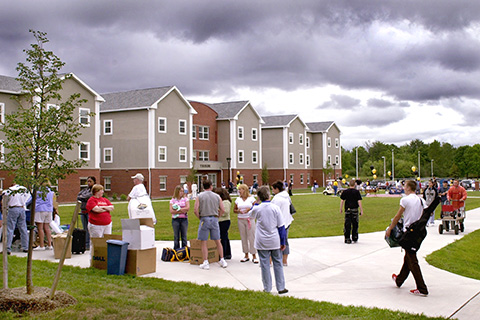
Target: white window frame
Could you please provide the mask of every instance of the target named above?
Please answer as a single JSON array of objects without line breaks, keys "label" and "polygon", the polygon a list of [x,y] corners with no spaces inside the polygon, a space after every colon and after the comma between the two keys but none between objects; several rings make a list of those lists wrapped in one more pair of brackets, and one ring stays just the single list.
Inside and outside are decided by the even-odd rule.
[{"label": "white window frame", "polygon": [[5,155],[4,140],[0,140],[0,163],[4,163],[5,161]]},{"label": "white window frame", "polygon": [[294,134],[293,133],[289,133],[289,144],[293,144],[294,142]]},{"label": "white window frame", "polygon": [[[159,176],[159,187],[160,191],[166,191],[167,189],[167,176]],[[163,188],[162,186],[163,184]]]},{"label": "white window frame", "polygon": [[111,191],[111,178],[110,176],[108,177],[104,177],[104,185],[103,183],[105,191]]},{"label": "white window frame", "polygon": [[180,185],[181,183],[183,187],[183,184],[185,184],[187,180],[187,176],[181,175],[183,176],[178,177],[180,178]]},{"label": "white window frame", "polygon": [[294,174],[290,174],[290,179],[289,183],[291,181],[293,185],[294,183]]},{"label": "white window frame", "polygon": [[252,162],[253,164],[257,164],[258,162],[258,151],[254,151],[256,150],[252,151]]},{"label": "white window frame", "polygon": [[[113,163],[113,148],[111,147],[107,147],[109,148],[103,148],[103,162],[106,163]],[[107,151],[110,151],[110,160],[105,159],[107,158]]]},{"label": "white window frame", "polygon": [[239,126],[238,129],[238,135],[237,133],[238,140],[244,140],[244,136],[245,132],[244,133],[244,128],[243,126]]},{"label": "white window frame", "polygon": [[[198,133],[199,140],[209,140],[209,127],[207,126],[199,126],[199,135]],[[205,131],[206,129],[206,133]]]},{"label": "white window frame", "polygon": [[252,128],[251,135],[252,133],[252,141],[258,141],[258,129],[256,128]]},{"label": "white window frame", "polygon": [[[79,159],[82,159],[86,161],[90,161],[90,142],[80,142],[79,149]],[[82,157],[82,152],[86,152],[87,154],[87,156],[86,157]],[[82,151],[82,146],[86,146],[86,148],[87,150]]]},{"label": "white window frame", "polygon": [[196,140],[196,130],[197,126],[196,125],[192,125],[192,139]]},{"label": "white window frame", "polygon": [[[179,134],[184,135],[188,134],[187,133],[187,120],[181,119],[179,119]],[[182,129],[183,127],[183,132],[182,133]],[[183,122],[183,126],[182,125]]]},{"label": "white window frame", "polygon": [[[79,123],[82,124],[83,127],[90,127],[90,116],[88,114],[90,113],[90,109],[84,108],[79,108]],[[87,123],[83,123],[82,120],[83,119],[85,119],[86,117]],[[82,115],[82,111],[85,112],[87,112],[87,115]]]},{"label": "white window frame", "polygon": [[253,181],[253,183],[258,183],[258,174],[254,174],[252,175]]},{"label": "white window frame", "polygon": [[309,148],[310,148],[310,137],[306,137],[306,147]]},{"label": "white window frame", "polygon": [[333,165],[331,164],[333,164],[331,160],[331,155],[328,155],[327,158],[327,164]]},{"label": "white window frame", "polygon": [[327,146],[330,147],[331,147],[331,139],[329,136],[327,139]]},{"label": "white window frame", "polygon": [[304,141],[303,143],[303,134],[299,134],[299,144],[302,145],[303,145]]},{"label": "white window frame", "polygon": [[[113,133],[113,120],[111,119],[107,119],[109,120],[104,120],[103,123],[103,134],[106,135],[112,135]],[[111,125],[109,126],[110,132],[107,132],[107,123],[108,123]]]},{"label": "white window frame", "polygon": [[294,153],[289,153],[289,164],[294,164]]},{"label": "white window frame", "polygon": [[[167,133],[167,118],[163,117],[158,117],[157,126],[158,124],[158,132],[161,133]],[[163,125],[164,129],[162,131],[160,121],[163,120],[164,124]]]},{"label": "white window frame", "polygon": [[245,154],[244,150],[238,150],[238,162],[240,163],[244,163]]},{"label": "white window frame", "polygon": [[55,104],[47,104],[47,110],[51,110],[49,109],[55,108],[56,110],[60,110],[60,106]]},{"label": "white window frame", "polygon": [[335,138],[335,147],[338,148],[339,148],[339,139],[337,138]]},{"label": "white window frame", "polygon": [[300,184],[303,185],[304,183],[304,175],[302,172],[300,175]]},{"label": "white window frame", "polygon": [[[167,146],[158,146],[158,162],[167,162]],[[161,155],[164,155],[164,159],[161,159]]]},{"label": "white window frame", "polygon": [[306,155],[306,165],[309,166],[310,166],[310,155]]},{"label": "white window frame", "polygon": [[4,124],[5,122],[5,103],[1,103],[0,101],[0,124]]},{"label": "white window frame", "polygon": [[335,165],[339,165],[339,157],[337,154],[335,157]]},{"label": "white window frame", "polygon": [[207,150],[199,150],[198,153],[198,161],[209,161],[209,151]]},{"label": "white window frame", "polygon": [[[179,162],[187,162],[187,148],[185,147],[179,147]],[[183,154],[183,160],[182,157],[182,152]]]},{"label": "white window frame", "polygon": [[305,154],[301,153],[299,155],[299,164],[302,165],[304,164],[304,155]]}]

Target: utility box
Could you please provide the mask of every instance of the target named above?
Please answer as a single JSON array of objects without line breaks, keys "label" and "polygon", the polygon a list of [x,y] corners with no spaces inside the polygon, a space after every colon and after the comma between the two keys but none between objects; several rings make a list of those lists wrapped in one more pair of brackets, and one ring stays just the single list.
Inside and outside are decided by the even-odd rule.
[{"label": "utility box", "polygon": [[127,258],[128,242],[123,241],[119,240],[107,240],[107,257],[108,255],[107,264],[107,274],[119,275],[123,275],[125,272]]}]

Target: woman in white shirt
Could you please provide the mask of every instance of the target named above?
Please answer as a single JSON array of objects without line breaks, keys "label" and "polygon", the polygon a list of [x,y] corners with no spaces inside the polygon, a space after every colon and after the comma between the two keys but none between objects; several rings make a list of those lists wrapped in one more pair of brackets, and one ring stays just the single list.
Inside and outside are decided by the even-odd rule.
[{"label": "woman in white shirt", "polygon": [[248,186],[245,184],[240,184],[238,187],[238,191],[240,196],[235,200],[234,211],[238,216],[238,225],[240,233],[242,245],[242,250],[245,255],[241,262],[245,262],[249,261],[249,253],[252,254],[252,263],[258,264],[259,262],[256,256],[256,250],[254,246],[255,238],[255,228],[256,230],[255,220],[250,217],[249,212],[253,206],[256,201],[254,197],[249,194]]}]

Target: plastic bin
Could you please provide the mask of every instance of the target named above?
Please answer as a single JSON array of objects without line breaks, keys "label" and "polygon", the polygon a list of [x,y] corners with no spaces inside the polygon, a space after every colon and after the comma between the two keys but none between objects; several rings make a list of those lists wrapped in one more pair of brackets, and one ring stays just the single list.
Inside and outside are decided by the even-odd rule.
[{"label": "plastic bin", "polygon": [[129,243],[125,241],[111,239],[106,241],[107,243],[107,274],[119,275],[123,275],[125,272],[126,263]]}]

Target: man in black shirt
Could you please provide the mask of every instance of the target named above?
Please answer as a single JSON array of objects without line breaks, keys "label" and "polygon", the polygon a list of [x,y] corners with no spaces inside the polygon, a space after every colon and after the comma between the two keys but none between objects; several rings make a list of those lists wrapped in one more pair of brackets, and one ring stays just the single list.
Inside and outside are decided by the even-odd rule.
[{"label": "man in black shirt", "polygon": [[[359,211],[360,207],[360,215],[363,215],[363,208],[361,202],[362,198],[359,191],[355,187],[355,180],[351,180],[349,183],[349,188],[343,191],[340,197],[341,198],[340,213],[343,213],[343,208],[345,208],[345,220],[344,229],[345,243],[349,244],[353,241],[354,243],[358,241],[358,233]],[[350,237],[350,233],[351,231],[352,239]]]}]

